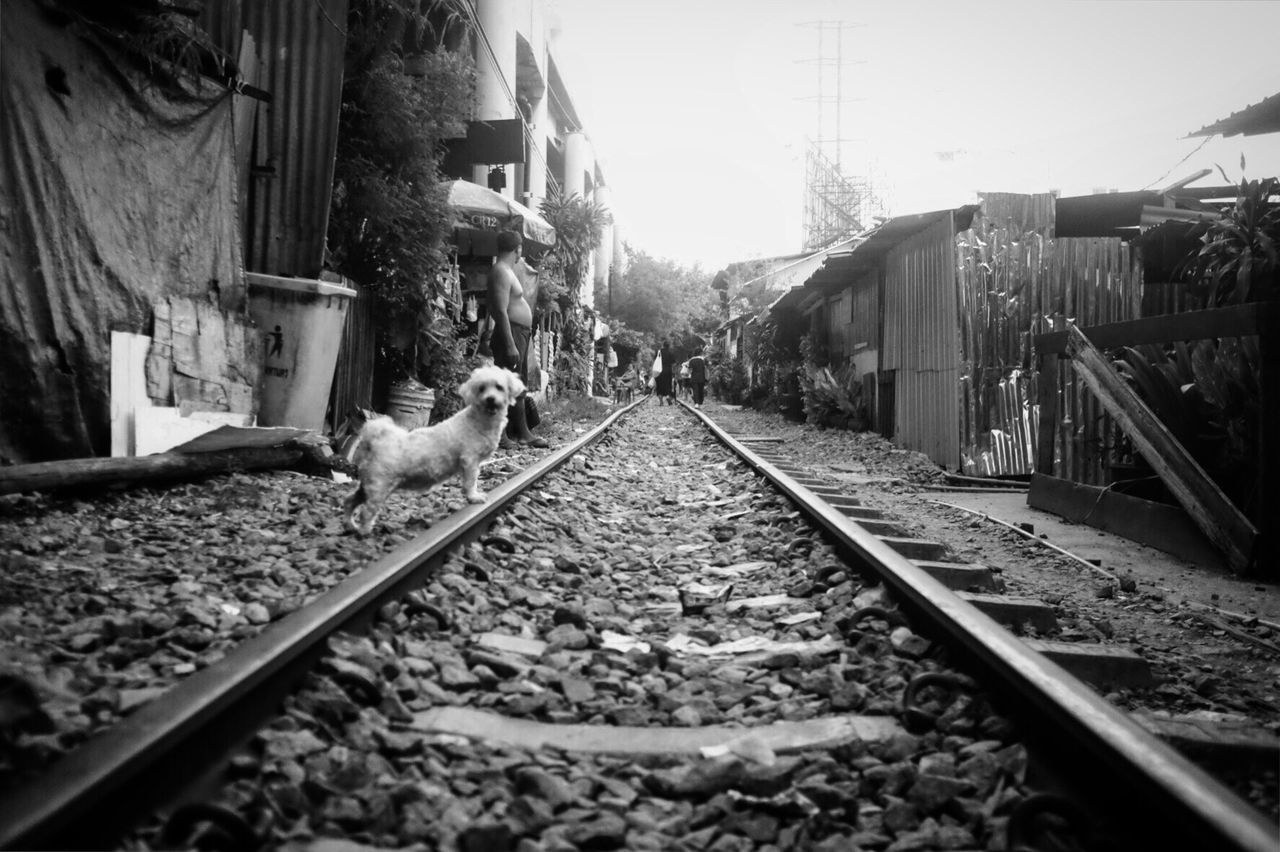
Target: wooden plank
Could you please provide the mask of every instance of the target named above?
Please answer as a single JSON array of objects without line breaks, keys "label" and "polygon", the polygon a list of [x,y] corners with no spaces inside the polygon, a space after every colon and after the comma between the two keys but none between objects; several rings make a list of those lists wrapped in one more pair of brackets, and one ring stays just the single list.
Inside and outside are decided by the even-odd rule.
[{"label": "wooden plank", "polygon": [[1222,565],[1222,558],[1211,542],[1199,531],[1180,507],[1135,497],[1099,486],[1071,482],[1065,479],[1037,473],[1033,476],[1027,502],[1030,507],[1049,512],[1076,523],[1082,523],[1177,556],[1195,564],[1214,566]]},{"label": "wooden plank", "polygon": [[1137,395],[1115,372],[1102,352],[1073,324],[1068,330],[1068,352],[1082,379],[1174,495],[1209,539],[1227,555],[1228,564],[1237,573],[1251,568],[1257,531],[1246,517],[1222,492]]},{"label": "wooden plank", "polygon": [[[1101,349],[1177,341],[1255,335],[1280,323],[1280,303],[1250,303],[1228,307],[1159,316],[1095,326],[1082,330],[1089,341]],[[1036,351],[1045,354],[1060,354],[1066,352],[1068,332],[1052,332],[1035,336]]]},{"label": "wooden plank", "polygon": [[111,335],[110,406],[111,442],[111,455],[117,457],[136,455],[134,440],[135,409],[152,406],[151,400],[147,393],[146,364],[151,342],[150,336],[114,331]]}]

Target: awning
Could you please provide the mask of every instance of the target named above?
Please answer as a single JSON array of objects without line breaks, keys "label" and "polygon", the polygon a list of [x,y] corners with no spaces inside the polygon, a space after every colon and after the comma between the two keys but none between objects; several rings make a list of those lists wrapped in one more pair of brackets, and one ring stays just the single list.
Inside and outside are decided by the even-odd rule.
[{"label": "awning", "polygon": [[[496,239],[496,233],[503,230],[512,230],[521,234],[526,242],[533,243],[542,248],[548,248],[555,244],[555,228],[531,209],[488,188],[465,180],[455,180],[449,186],[449,203],[454,209],[456,229],[459,233],[460,248],[464,241],[469,245],[489,242]],[[477,233],[487,233],[495,236],[488,239],[478,240],[473,236]]]}]

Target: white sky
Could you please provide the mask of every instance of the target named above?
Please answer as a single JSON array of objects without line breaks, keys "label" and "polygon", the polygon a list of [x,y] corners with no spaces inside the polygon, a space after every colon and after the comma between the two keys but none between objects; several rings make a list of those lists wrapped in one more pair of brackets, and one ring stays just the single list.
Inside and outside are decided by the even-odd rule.
[{"label": "white sky", "polygon": [[[974,202],[977,191],[1090,193],[1095,188],[1158,189],[1205,167],[1216,171],[1193,185],[1223,185],[1217,164],[1237,183],[1243,153],[1249,178],[1280,174],[1280,134],[1211,139],[1181,137],[1280,90],[1279,0],[1057,0],[928,2],[902,0],[553,0],[563,25],[555,56],[595,147],[624,239],[651,254],[714,271],[735,260],[795,252],[802,248],[805,137],[818,136],[819,28],[800,24],[843,21],[841,135],[853,139],[840,150],[847,173],[865,162],[895,216]],[[827,103],[824,136],[834,137],[835,104]],[[827,26],[824,55],[835,58],[835,28]],[[824,95],[834,99],[834,65],[824,73]]]}]

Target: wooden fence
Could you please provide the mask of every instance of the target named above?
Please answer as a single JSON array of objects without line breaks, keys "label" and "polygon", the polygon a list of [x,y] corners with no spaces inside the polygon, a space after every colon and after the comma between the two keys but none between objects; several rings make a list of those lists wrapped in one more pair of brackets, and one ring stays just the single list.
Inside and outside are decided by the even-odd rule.
[{"label": "wooden fence", "polygon": [[[979,475],[1028,475],[1035,470],[1039,420],[1034,335],[1064,328],[1067,318],[1085,326],[1138,318],[1142,307],[1142,270],[1137,253],[1118,238],[1052,238],[1053,198],[1049,194],[1031,196],[994,193],[984,195],[982,214],[956,238],[957,295],[961,360],[961,454],[964,472]],[[1060,394],[1056,467],[1062,476],[1083,483],[1103,482],[1115,430],[1109,418],[1066,364],[1061,364],[1057,384]]]},{"label": "wooden fence", "polygon": [[358,295],[347,312],[330,395],[328,418],[331,428],[339,431],[354,409],[371,409],[372,405],[376,335],[373,294],[369,289],[360,285],[355,285]]}]

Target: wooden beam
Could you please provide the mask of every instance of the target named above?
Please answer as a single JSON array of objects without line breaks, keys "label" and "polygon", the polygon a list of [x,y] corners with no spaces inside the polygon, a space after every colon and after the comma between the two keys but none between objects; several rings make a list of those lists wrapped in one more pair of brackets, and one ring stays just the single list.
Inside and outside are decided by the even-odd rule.
[{"label": "wooden beam", "polygon": [[277,447],[241,449],[202,453],[162,453],[137,457],[75,459],[0,467],[0,494],[56,490],[89,486],[115,486],[149,482],[191,479],[239,470],[285,468],[302,460],[305,450],[295,445]]},{"label": "wooden beam", "polygon": [[1251,569],[1258,532],[1246,516],[1232,503],[1130,387],[1120,378],[1103,353],[1073,323],[1067,330],[1067,351],[1074,363],[1077,373],[1205,534],[1226,555],[1229,566],[1238,573]]},{"label": "wooden beam", "polygon": [[[1083,330],[1088,340],[1101,349],[1179,341],[1257,335],[1280,324],[1280,303],[1249,303],[1230,307],[1165,315],[1090,327]],[[1034,337],[1035,352],[1042,354],[1060,354],[1067,351],[1067,332],[1049,332]]]},{"label": "wooden beam", "polygon": [[1184,189],[1187,185],[1211,174],[1212,170],[1207,168],[1203,168],[1167,186],[1158,192],[1162,195],[1167,195],[1177,190]]},{"label": "wooden beam", "polygon": [[[1259,412],[1257,490],[1260,510],[1254,516],[1260,519],[1275,518],[1280,511],[1280,333],[1273,325],[1269,331],[1259,336]],[[1280,538],[1273,524],[1268,527],[1259,542],[1257,560],[1264,571],[1272,576],[1280,575]],[[1280,307],[1280,303],[1272,302],[1271,307]]]},{"label": "wooden beam", "polygon": [[1037,380],[1039,415],[1035,470],[1037,474],[1053,475],[1055,440],[1058,425],[1058,408],[1059,356],[1040,353],[1037,358]]},{"label": "wooden beam", "polygon": [[1036,472],[1032,479],[1027,500],[1028,506],[1055,514],[1074,523],[1082,523],[1175,555],[1190,562],[1220,570],[1226,567],[1221,554],[1190,521],[1185,511],[1178,506],[1146,500],[1101,486],[1083,484]]}]

